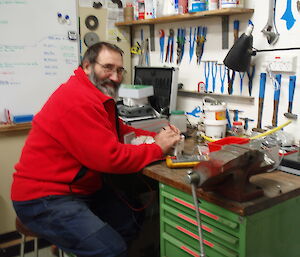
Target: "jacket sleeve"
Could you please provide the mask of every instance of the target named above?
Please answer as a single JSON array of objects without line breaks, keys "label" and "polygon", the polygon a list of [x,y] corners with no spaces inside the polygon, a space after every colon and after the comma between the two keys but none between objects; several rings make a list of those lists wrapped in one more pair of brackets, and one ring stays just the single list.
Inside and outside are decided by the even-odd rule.
[{"label": "jacket sleeve", "polygon": [[155,137],[157,133],[148,131],[147,130],[139,129],[129,126],[123,123],[123,122],[120,118],[119,120],[119,131],[122,138],[127,134],[131,132],[133,132],[137,135],[135,136],[141,136],[143,135],[148,136]]},{"label": "jacket sleeve", "polygon": [[[109,121],[108,113],[105,110],[101,111],[92,106],[80,106],[70,112],[65,114],[58,124],[55,130],[57,134],[55,136],[60,143],[83,165],[93,170],[111,173],[128,173],[137,172],[152,162],[163,159],[163,153],[160,147],[156,144],[131,145],[120,143],[115,133],[115,129]],[[126,130],[130,128],[121,126]]]}]

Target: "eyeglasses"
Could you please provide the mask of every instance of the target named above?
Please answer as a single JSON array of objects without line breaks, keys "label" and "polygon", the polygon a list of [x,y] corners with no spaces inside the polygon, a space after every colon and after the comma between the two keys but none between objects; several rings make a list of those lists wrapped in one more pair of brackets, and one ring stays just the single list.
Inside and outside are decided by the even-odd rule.
[{"label": "eyeglasses", "polygon": [[126,71],[124,67],[120,67],[116,68],[114,65],[110,64],[102,64],[96,61],[94,62],[98,64],[102,67],[102,68],[106,74],[111,74],[115,72],[116,72],[118,76],[122,76],[126,74],[127,71]]}]

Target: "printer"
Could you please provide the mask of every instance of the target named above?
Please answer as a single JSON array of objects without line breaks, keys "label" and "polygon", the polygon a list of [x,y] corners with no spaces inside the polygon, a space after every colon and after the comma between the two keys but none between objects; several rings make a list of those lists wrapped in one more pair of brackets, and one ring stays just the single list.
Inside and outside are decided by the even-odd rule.
[{"label": "printer", "polygon": [[119,92],[119,96],[122,100],[117,105],[119,117],[126,123],[134,127],[156,132],[168,124],[168,117],[172,110],[176,110],[176,106],[178,86],[178,68],[170,67],[147,67],[135,66],[134,71],[134,81],[133,85],[121,85]]}]

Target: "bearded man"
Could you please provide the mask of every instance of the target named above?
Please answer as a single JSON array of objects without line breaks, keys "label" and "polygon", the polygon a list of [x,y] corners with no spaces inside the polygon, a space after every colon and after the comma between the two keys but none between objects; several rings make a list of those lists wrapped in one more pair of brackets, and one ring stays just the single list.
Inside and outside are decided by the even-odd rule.
[{"label": "bearded man", "polygon": [[[105,42],[99,42],[89,48],[86,52],[80,65],[66,83],[62,84],[50,97],[43,107],[34,117],[31,130],[25,143],[19,162],[16,164],[11,191],[11,196],[16,213],[19,218],[29,229],[65,251],[72,253],[79,257],[116,257],[127,256],[127,247],[137,230],[136,225],[133,219],[132,210],[114,194],[107,184],[103,182],[103,174],[125,174],[136,173],[152,162],[163,159],[165,154],[180,140],[179,130],[174,127],[167,127],[158,134],[134,128],[125,124],[118,118],[115,102],[118,90],[125,72],[123,65],[123,51],[115,45]],[[132,145],[124,144],[124,135],[133,131],[137,136],[145,135],[154,137],[155,142],[151,144]]]}]

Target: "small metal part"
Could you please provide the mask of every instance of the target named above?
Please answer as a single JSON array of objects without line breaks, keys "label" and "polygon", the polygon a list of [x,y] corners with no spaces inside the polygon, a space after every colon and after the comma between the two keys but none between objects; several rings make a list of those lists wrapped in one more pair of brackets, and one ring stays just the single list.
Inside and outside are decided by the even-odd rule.
[{"label": "small metal part", "polygon": [[98,9],[100,9],[102,6],[102,4],[99,0],[98,2],[94,1],[93,4],[93,8]]},{"label": "small metal part", "polygon": [[68,31],[68,38],[71,40],[75,40],[73,41],[77,40],[77,33],[74,31]]},{"label": "small metal part", "polygon": [[277,190],[278,188],[278,193],[281,194],[282,194],[282,190],[280,185],[276,185]]}]

